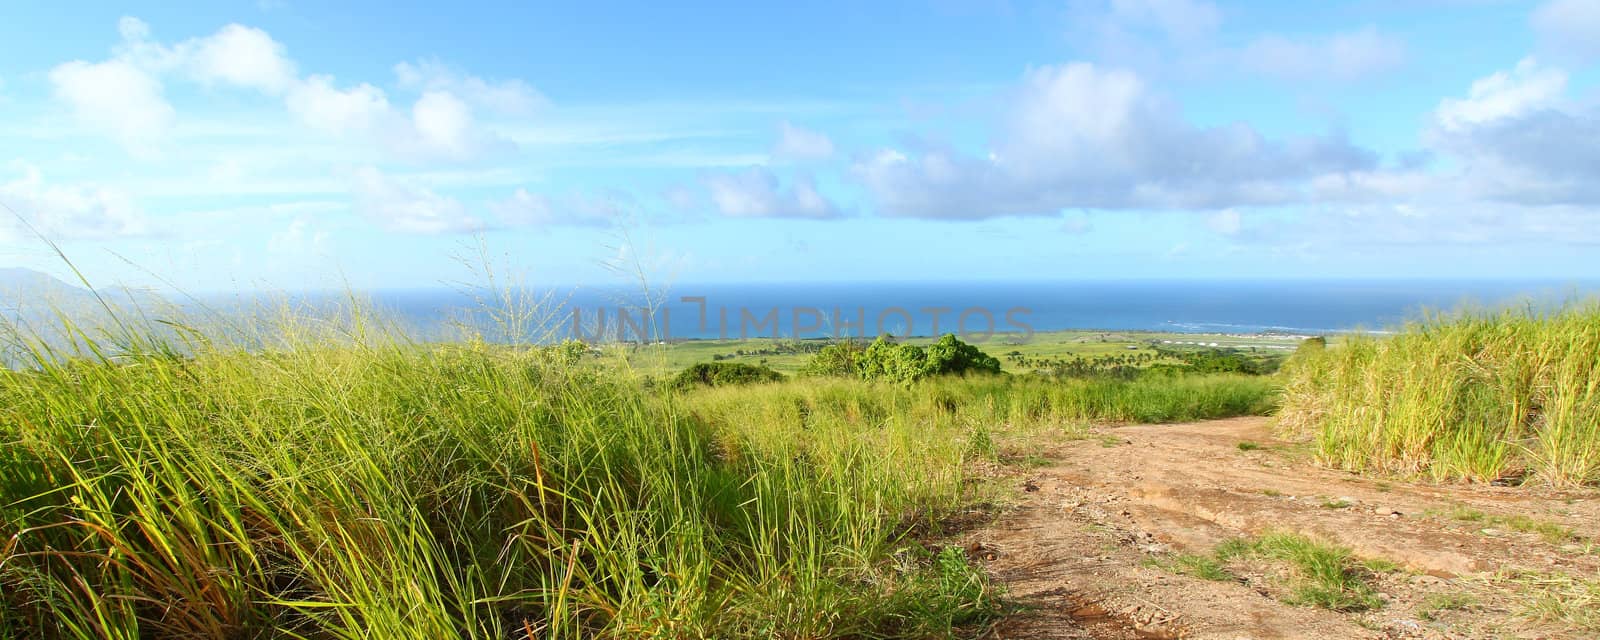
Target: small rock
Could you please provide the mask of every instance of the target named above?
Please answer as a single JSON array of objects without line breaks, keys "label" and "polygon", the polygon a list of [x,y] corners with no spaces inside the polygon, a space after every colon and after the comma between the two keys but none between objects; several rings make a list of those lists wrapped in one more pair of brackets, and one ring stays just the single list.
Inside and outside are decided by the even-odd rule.
[{"label": "small rock", "polygon": [[1440,586],[1447,585],[1448,581],[1442,578],[1426,574],[1419,574],[1411,577],[1411,582],[1416,585],[1423,586]]},{"label": "small rock", "polygon": [[1039,486],[1033,480],[1029,480],[1024,483],[1023,488],[1024,492],[1036,492],[1040,490]]}]

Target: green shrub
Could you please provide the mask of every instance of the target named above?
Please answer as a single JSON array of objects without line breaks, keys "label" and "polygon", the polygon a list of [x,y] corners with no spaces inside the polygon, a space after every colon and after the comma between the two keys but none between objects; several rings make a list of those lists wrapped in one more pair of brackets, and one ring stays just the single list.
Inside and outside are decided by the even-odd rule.
[{"label": "green shrub", "polygon": [[718,386],[776,382],[785,379],[782,374],[766,366],[731,362],[696,363],[674,376],[671,384],[674,388],[683,389],[699,386]]},{"label": "green shrub", "polygon": [[802,372],[807,375],[838,376],[852,376],[867,380],[883,380],[900,383],[909,383],[938,375],[974,373],[999,373],[1001,369],[1000,361],[951,334],[946,334],[927,347],[891,341],[887,336],[882,336],[864,348],[853,342],[845,342],[825,347],[804,366]]}]

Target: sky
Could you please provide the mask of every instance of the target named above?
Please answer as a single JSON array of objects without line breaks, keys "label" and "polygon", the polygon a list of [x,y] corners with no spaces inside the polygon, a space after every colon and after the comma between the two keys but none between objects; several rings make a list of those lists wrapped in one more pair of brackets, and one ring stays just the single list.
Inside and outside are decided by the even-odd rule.
[{"label": "sky", "polygon": [[0,265],[69,274],[51,242],[93,281],[208,291],[413,288],[496,278],[586,285],[639,277],[658,282],[931,281],[1144,278],[1600,278],[1600,0],[1364,0],[1306,3],[1187,0],[956,0],[776,3],[435,3],[249,1],[12,3],[0,11],[0,205]]}]

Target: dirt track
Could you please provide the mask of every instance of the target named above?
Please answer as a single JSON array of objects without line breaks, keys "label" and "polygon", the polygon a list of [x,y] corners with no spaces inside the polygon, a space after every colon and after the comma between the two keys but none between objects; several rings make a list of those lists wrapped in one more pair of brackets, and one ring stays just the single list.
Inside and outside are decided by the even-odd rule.
[{"label": "dirt track", "polygon": [[[967,535],[968,546],[1026,609],[997,626],[987,638],[1341,638],[1596,637],[1596,632],[1574,629],[1569,622],[1535,620],[1525,614],[1531,587],[1507,578],[1513,571],[1594,579],[1600,574],[1600,555],[1593,542],[1600,534],[1600,497],[1593,492],[1559,493],[1526,488],[1428,485],[1370,479],[1317,467],[1289,444],[1272,438],[1267,418],[1246,418],[1199,423],[1098,429],[1089,438],[1056,442],[1042,452],[1051,464],[1013,479],[1019,502],[991,526]],[[1211,581],[1179,574],[1156,565],[1176,553],[1208,553],[1219,542],[1269,531],[1294,532],[1346,546],[1360,558],[1392,560],[1401,570],[1374,572],[1368,579],[1385,604],[1369,611],[1346,613],[1284,603],[1272,576],[1240,572],[1235,580]],[[1521,516],[1570,529],[1574,537],[1559,539],[1513,530],[1497,517]],[[1437,604],[1448,596],[1466,604],[1441,609]],[[1485,517],[1467,521],[1458,514],[1478,511]],[[1262,445],[1260,450],[1240,450],[1241,441]]]}]

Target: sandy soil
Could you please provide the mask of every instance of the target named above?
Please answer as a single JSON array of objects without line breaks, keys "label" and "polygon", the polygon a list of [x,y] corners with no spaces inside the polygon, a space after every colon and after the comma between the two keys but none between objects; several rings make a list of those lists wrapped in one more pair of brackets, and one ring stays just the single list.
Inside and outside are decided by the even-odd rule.
[{"label": "sandy soil", "polygon": [[[1025,609],[996,626],[986,638],[1594,638],[1600,631],[1575,627],[1573,622],[1528,613],[1540,589],[1534,576],[1600,577],[1600,496],[1593,492],[1557,492],[1529,488],[1417,484],[1361,477],[1314,466],[1300,447],[1272,438],[1268,419],[1244,418],[1200,423],[1096,429],[1088,438],[1059,441],[1011,453],[1042,456],[1049,464],[1005,479],[1017,502],[988,527],[967,533],[963,542]],[[1282,572],[1269,567],[1231,566],[1235,580],[1210,581],[1177,573],[1159,564],[1179,553],[1210,553],[1218,542],[1270,531],[1293,532],[1349,547],[1359,558],[1389,560],[1399,569],[1373,572],[1367,577],[1384,604],[1368,611],[1344,612],[1287,604]],[[1506,526],[1511,515],[1570,528],[1574,536],[1559,540]],[[1567,606],[1600,606],[1600,602],[1567,599]],[[1240,442],[1259,443],[1261,450],[1241,451]],[[1484,518],[1462,519],[1473,510]]]}]

